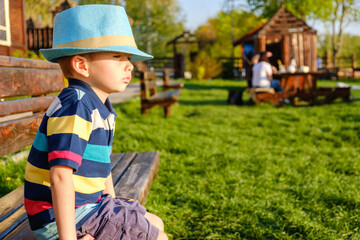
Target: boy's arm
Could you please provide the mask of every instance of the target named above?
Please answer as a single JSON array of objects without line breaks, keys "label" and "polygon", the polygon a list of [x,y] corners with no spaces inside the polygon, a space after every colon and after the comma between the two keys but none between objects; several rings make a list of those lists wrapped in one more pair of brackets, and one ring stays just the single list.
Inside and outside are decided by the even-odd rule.
[{"label": "boy's arm", "polygon": [[76,235],[75,218],[75,193],[73,179],[72,175],[74,170],[70,167],[58,165],[51,167],[50,172],[50,177],[51,189],[53,205],[59,238],[61,239],[77,239]]},{"label": "boy's arm", "polygon": [[112,175],[111,173],[110,173],[105,182],[105,190],[102,192],[105,194],[110,194],[114,199],[115,195],[115,192],[113,184]]}]

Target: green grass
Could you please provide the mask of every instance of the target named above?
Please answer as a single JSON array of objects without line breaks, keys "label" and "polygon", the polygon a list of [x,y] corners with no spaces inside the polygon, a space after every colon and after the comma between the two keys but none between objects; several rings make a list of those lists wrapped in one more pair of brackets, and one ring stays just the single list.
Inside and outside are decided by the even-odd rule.
[{"label": "green grass", "polygon": [[[159,151],[161,158],[159,173],[152,186],[146,205],[149,211],[158,215],[164,220],[169,239],[360,239],[359,227],[360,201],[360,143],[360,116],[359,111],[360,101],[353,101],[349,103],[338,101],[332,104],[317,106],[295,107],[291,106],[275,107],[269,104],[255,105],[248,104],[246,99],[243,106],[227,105],[226,101],[229,88],[243,87],[245,82],[218,80],[204,82],[186,81],[178,107],[174,105],[172,114],[168,119],[163,118],[163,110],[159,107],[150,109],[147,116],[140,116],[140,102],[136,99],[114,106],[118,114],[114,148],[114,152],[145,151]],[[320,85],[334,84],[334,82],[324,81]],[[350,83],[360,85],[359,81]],[[360,94],[354,91],[355,97]]]},{"label": "green grass", "polygon": [[359,135],[360,129],[359,101],[347,103],[340,101],[328,105],[308,107],[297,107],[287,106],[280,108],[267,104],[257,106],[245,105],[240,107],[226,105],[227,89],[242,86],[242,82],[228,81],[210,81],[208,82],[187,82],[182,94],[179,106],[173,107],[173,115],[167,119],[162,118],[163,113],[161,108],[151,109],[148,116],[140,116],[139,101],[135,100],[116,106],[118,114],[115,151],[160,151],[161,161],[159,173],[152,186],[146,206],[150,211],[162,217],[166,226],[166,231],[171,239],[359,239],[360,189]]}]

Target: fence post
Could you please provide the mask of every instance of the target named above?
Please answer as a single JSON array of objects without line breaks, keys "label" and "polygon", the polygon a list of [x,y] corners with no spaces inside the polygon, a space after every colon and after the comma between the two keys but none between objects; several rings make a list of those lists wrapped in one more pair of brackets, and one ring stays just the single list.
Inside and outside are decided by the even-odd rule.
[{"label": "fence post", "polygon": [[328,49],[326,52],[326,68],[330,68],[332,64],[331,63],[331,59],[330,52]]},{"label": "fence post", "polygon": [[353,76],[351,77],[355,78],[355,74],[356,64],[356,57],[354,53],[352,55],[352,71],[353,69],[352,74]]}]

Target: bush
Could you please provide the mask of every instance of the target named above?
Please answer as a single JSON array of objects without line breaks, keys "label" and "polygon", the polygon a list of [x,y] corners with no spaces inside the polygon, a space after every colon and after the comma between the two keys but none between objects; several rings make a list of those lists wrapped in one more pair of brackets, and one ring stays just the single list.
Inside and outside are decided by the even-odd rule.
[{"label": "bush", "polygon": [[221,64],[217,60],[206,54],[199,54],[195,59],[191,66],[191,70],[192,76],[193,76],[200,80],[208,80],[217,77],[222,73],[222,69]]},{"label": "bush", "polygon": [[38,55],[36,52],[28,50],[26,51],[20,50],[16,50],[13,54],[14,57],[30,59],[41,60],[46,60],[44,56],[41,54],[39,53]]}]

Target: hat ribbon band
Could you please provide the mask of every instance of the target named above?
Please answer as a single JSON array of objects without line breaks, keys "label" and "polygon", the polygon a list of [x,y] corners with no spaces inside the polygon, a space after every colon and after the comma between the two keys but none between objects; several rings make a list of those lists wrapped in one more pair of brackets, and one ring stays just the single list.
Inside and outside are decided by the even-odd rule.
[{"label": "hat ribbon band", "polygon": [[53,46],[53,49],[62,48],[99,48],[103,47],[120,46],[126,46],[137,47],[135,41],[133,37],[128,35],[110,35],[106,36],[103,36],[95,37],[68,42],[60,44]]}]

